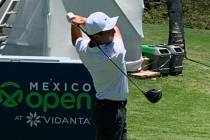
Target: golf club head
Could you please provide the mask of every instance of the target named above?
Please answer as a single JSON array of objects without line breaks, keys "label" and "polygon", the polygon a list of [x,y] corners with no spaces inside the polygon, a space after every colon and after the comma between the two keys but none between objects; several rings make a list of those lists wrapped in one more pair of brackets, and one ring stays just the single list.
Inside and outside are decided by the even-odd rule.
[{"label": "golf club head", "polygon": [[145,97],[151,102],[154,103],[158,102],[161,98],[162,97],[162,93],[160,89],[152,89],[144,93]]}]

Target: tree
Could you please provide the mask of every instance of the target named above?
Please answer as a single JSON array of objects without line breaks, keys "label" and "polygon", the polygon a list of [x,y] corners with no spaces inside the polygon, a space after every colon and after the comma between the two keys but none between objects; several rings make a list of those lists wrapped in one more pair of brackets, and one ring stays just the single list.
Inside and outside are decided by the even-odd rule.
[{"label": "tree", "polygon": [[168,44],[171,45],[175,45],[179,46],[185,50],[185,57],[186,55],[185,43],[184,34],[184,25],[183,18],[182,1],[180,0],[167,0],[167,4],[169,19],[169,33]]}]

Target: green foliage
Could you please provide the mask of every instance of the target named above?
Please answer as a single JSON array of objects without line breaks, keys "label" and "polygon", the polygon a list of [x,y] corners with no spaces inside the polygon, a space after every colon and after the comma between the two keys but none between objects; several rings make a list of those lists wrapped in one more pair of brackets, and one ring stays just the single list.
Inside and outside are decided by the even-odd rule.
[{"label": "green foliage", "polygon": [[161,24],[159,23],[163,24],[163,23],[167,24],[168,22],[168,14],[167,9],[166,0],[163,0],[160,5],[155,3],[151,2],[151,0],[149,0],[150,5],[151,9],[149,10],[144,12],[144,21],[145,23],[156,24]]},{"label": "green foliage", "polygon": [[[186,27],[204,29],[210,29],[210,11],[209,9],[210,5],[210,1],[208,0],[201,0],[197,1],[193,0],[182,0],[183,9],[183,13],[185,25]],[[144,23],[159,24],[167,24],[168,22],[167,3],[166,5],[167,0],[162,0],[160,4],[158,4],[154,3],[154,0],[148,0],[150,3],[151,8],[149,11],[145,11],[144,16]]]}]

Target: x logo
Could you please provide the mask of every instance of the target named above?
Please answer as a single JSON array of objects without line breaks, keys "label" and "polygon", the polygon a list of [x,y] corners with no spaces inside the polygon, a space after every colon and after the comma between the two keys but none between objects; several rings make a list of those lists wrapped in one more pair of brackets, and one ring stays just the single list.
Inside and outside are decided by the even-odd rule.
[{"label": "x logo", "polygon": [[[21,102],[23,98],[23,94],[22,90],[18,89],[11,95],[9,95],[9,94],[4,91],[6,90],[0,89],[0,103],[4,106],[10,108],[16,107],[18,104],[19,103]],[[5,88],[7,86],[12,86],[17,88],[17,86],[14,86],[13,83],[9,82],[10,83],[4,83],[2,87],[1,85],[0,88],[4,88],[3,87]]]}]

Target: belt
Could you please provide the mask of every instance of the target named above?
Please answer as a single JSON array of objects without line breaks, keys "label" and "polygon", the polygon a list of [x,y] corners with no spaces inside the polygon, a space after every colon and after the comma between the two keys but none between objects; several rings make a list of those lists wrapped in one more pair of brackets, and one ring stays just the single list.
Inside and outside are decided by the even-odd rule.
[{"label": "belt", "polygon": [[127,100],[125,101],[116,101],[105,99],[101,100],[97,99],[96,102],[96,104],[101,104],[113,106],[126,106],[127,102]]}]

